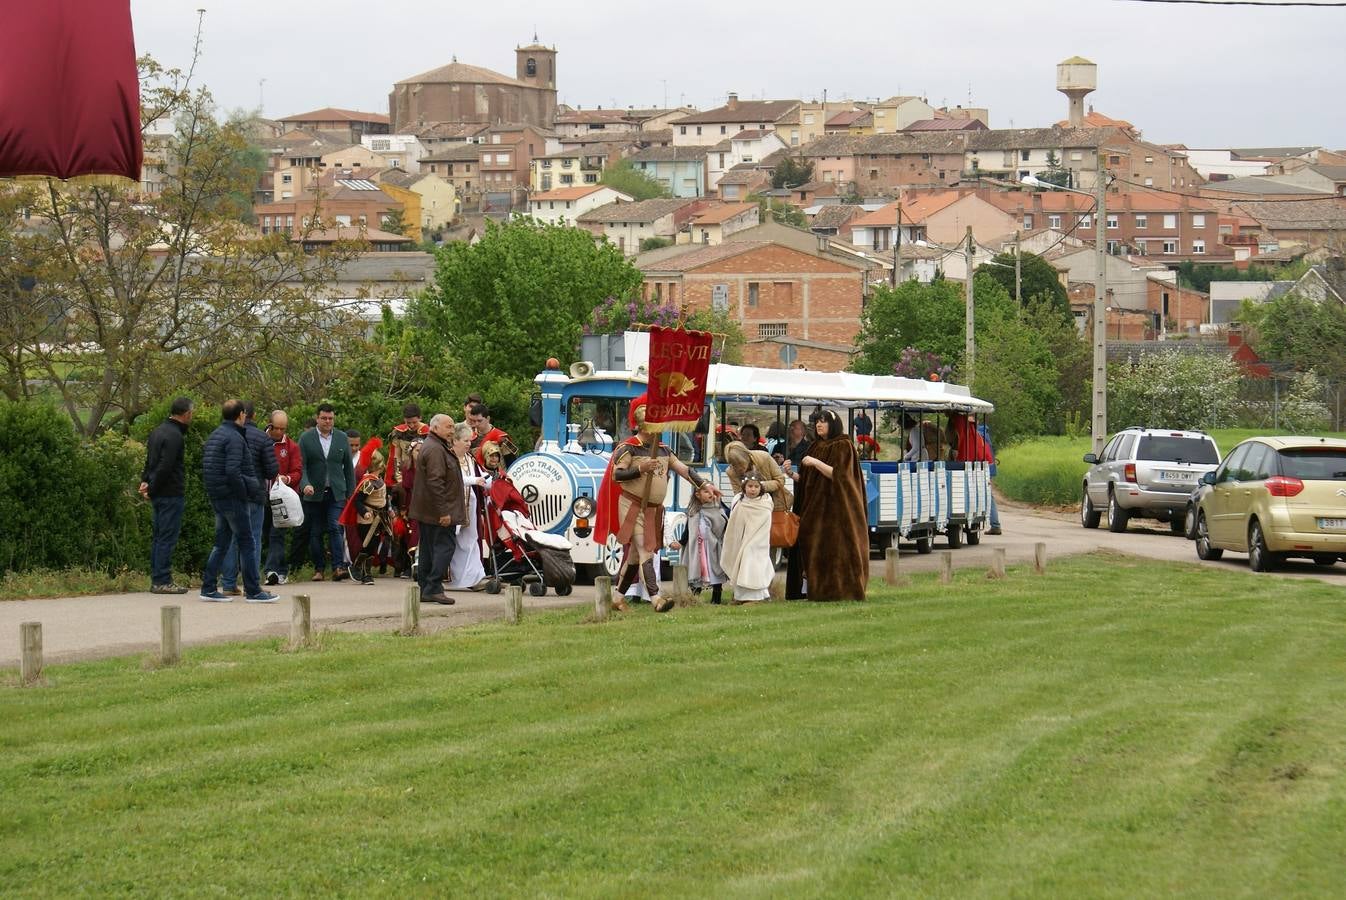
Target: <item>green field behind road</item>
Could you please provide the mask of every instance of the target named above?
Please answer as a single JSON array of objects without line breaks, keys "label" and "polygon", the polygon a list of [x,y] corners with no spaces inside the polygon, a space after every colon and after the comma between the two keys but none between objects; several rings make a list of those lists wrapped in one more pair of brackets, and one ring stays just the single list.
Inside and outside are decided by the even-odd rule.
[{"label": "green field behind road", "polygon": [[84,892],[159,895],[994,896],[1332,896],[1346,883],[1346,615],[1340,586],[1103,555],[1055,563],[1045,577],[1012,568],[1008,580],[988,583],[982,570],[960,572],[951,587],[920,576],[909,590],[876,589],[869,604],[696,607],[657,617],[646,608],[607,625],[584,624],[579,610],[413,638],[381,634],[326,634],[322,649],[286,654],[275,641],[190,650],[182,667],[156,670],[133,658],[50,668],[47,687],[20,689],[0,673],[0,883],[6,896],[61,896]]}]

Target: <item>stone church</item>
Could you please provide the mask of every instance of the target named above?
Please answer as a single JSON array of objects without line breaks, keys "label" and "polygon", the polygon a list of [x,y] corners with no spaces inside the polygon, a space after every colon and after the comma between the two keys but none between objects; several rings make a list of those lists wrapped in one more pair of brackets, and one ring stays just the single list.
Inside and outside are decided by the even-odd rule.
[{"label": "stone church", "polygon": [[450,64],[397,82],[389,96],[389,110],[393,134],[405,128],[434,123],[520,123],[551,128],[557,104],[556,71],[557,50],[539,44],[535,34],[533,44],[516,48],[516,76],[512,77],[483,68],[458,62],[456,56]]}]

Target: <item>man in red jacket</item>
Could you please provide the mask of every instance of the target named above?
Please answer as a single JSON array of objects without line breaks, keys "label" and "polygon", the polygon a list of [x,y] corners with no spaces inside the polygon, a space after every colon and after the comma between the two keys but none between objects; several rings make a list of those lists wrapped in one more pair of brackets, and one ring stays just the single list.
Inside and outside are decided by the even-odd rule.
[{"label": "man in red jacket", "polygon": [[[278,481],[296,490],[302,475],[302,459],[297,443],[288,436],[288,414],[283,410],[274,410],[269,418],[266,433],[274,443],[274,450],[279,469]],[[269,501],[266,505],[265,524],[271,530],[267,540],[268,552],[264,567],[266,585],[287,584],[288,567],[286,549],[286,534],[289,529],[273,527]]]}]

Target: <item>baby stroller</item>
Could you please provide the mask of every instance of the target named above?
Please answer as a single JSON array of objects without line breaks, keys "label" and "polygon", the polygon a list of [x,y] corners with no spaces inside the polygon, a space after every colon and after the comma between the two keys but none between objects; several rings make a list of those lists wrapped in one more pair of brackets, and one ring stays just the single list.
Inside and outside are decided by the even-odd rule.
[{"label": "baby stroller", "polygon": [[532,596],[544,596],[547,587],[552,587],[558,597],[571,594],[577,574],[570,553],[571,543],[563,537],[537,529],[528,517],[528,506],[511,481],[505,478],[496,478],[486,493],[486,519],[492,537],[489,565],[490,576],[485,591],[495,594],[500,592],[503,584],[524,584]]}]

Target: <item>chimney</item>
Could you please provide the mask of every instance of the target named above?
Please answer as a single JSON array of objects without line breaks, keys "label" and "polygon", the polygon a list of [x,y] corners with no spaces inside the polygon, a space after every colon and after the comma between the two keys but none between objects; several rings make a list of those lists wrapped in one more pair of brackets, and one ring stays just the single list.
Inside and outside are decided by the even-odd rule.
[{"label": "chimney", "polygon": [[736,92],[729,92],[726,108],[730,110],[734,110],[738,108],[738,96]]}]

